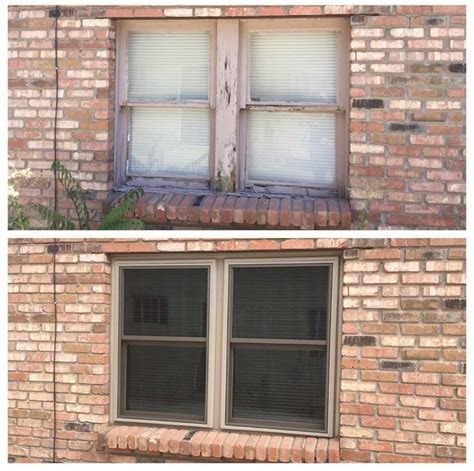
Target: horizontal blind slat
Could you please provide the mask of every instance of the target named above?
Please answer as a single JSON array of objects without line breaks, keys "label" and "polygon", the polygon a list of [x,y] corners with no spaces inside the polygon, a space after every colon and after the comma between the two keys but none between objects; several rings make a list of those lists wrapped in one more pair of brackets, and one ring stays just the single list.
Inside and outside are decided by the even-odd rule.
[{"label": "horizontal blind slat", "polygon": [[126,268],[123,274],[124,291],[123,298],[124,335],[132,335],[182,337],[207,337],[208,283],[208,270],[204,268],[158,268],[138,269]]},{"label": "horizontal blind slat", "polygon": [[233,321],[232,334],[235,338],[265,339],[326,340],[329,281],[330,271],[328,266],[307,266],[303,267],[236,267],[232,269],[233,282],[232,295],[232,317]]},{"label": "horizontal blind slat", "polygon": [[336,118],[334,114],[297,112],[283,112],[249,111],[248,128],[248,147],[247,151],[248,165],[248,176],[250,180],[275,183],[330,187],[336,187],[336,152],[335,148],[336,132]]},{"label": "horizontal blind slat", "polygon": [[133,31],[129,33],[128,46],[128,100],[132,101],[157,100],[161,99],[165,100],[208,99],[209,74],[210,66],[210,33],[206,31],[174,32]]},{"label": "horizontal blind slat", "polygon": [[131,114],[129,167],[128,174],[135,176],[177,176],[203,178],[208,178],[209,174],[210,110],[206,109],[172,108],[155,108],[138,106],[132,108]]},{"label": "horizontal blind slat", "polygon": [[264,349],[252,347],[233,346],[233,353],[234,364],[233,371],[232,417],[236,419],[267,420],[280,422],[284,428],[286,423],[302,423],[315,430],[324,428],[326,406],[325,402],[326,376],[326,352],[316,351],[289,351],[276,348],[272,349]]},{"label": "horizontal blind slat", "polygon": [[177,418],[184,416],[199,416],[203,421],[205,414],[206,369],[206,346],[198,347],[183,344],[179,346],[143,346],[135,345],[127,347],[126,402],[126,410],[138,412],[158,413],[173,415]]},{"label": "horizontal blind slat", "polygon": [[250,45],[250,98],[254,101],[318,102],[325,103],[336,103],[336,79],[337,67],[336,60],[337,42],[336,33],[332,31],[290,31],[284,32],[277,31],[273,32],[256,32],[251,34]]}]

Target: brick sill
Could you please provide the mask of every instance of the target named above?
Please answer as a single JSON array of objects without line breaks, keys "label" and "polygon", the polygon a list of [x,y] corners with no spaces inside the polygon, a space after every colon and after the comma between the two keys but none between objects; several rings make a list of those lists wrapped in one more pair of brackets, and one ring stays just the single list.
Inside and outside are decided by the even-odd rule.
[{"label": "brick sill", "polygon": [[212,431],[173,428],[127,426],[113,425],[99,435],[99,446],[112,453],[143,455],[153,458],[168,457],[175,459],[206,459],[210,461],[228,461],[298,463],[334,463],[339,462],[339,438],[296,437],[270,434],[251,434],[210,430]]},{"label": "brick sill", "polygon": [[[348,201],[344,199],[319,197],[315,198],[303,197],[251,196],[233,194],[219,193],[193,194],[176,191],[157,193],[147,193],[140,199],[135,212],[135,216],[140,218],[148,225],[175,225],[241,229],[269,228],[274,229],[350,229],[351,223],[351,209]],[[114,201],[122,196],[123,192],[112,192],[105,204],[107,209]]]}]

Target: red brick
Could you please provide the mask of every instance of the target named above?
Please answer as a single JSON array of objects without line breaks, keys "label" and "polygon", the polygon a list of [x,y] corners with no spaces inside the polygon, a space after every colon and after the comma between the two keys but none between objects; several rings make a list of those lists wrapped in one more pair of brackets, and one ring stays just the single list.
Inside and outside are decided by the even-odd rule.
[{"label": "red brick", "polygon": [[315,463],[316,451],[317,439],[313,437],[309,437],[305,440],[304,453],[304,459],[305,463]]},{"label": "red brick", "polygon": [[278,250],[279,246],[278,242],[274,241],[264,240],[251,240],[248,247],[251,250]]},{"label": "red brick", "polygon": [[290,461],[290,457],[292,446],[294,441],[293,437],[286,436],[288,437],[283,437],[283,438],[280,445],[279,454],[279,461],[282,462],[287,463]]},{"label": "red brick", "polygon": [[290,15],[320,15],[322,11],[321,12],[321,7],[317,6],[293,6],[295,7],[290,7],[289,12]]},{"label": "red brick", "polygon": [[281,16],[286,14],[286,9],[283,7],[259,7],[258,9],[257,7],[256,15],[259,16]]},{"label": "red brick", "polygon": [[234,208],[233,222],[238,223],[243,223],[245,218],[245,213],[248,200],[248,198],[244,197],[238,197],[237,201]]},{"label": "red brick", "polygon": [[267,214],[267,223],[271,226],[277,226],[279,221],[279,212],[280,202],[278,198],[271,198],[270,201]]},{"label": "red brick", "polygon": [[245,455],[245,446],[247,442],[249,439],[249,435],[247,434],[240,434],[237,440],[234,445],[234,458],[239,459],[244,459]]},{"label": "red brick", "polygon": [[259,200],[258,198],[249,198],[248,201],[245,214],[245,222],[249,224],[255,224],[257,220],[257,217],[256,213],[257,207]]},{"label": "red brick", "polygon": [[268,445],[267,452],[268,453],[267,460],[270,462],[274,463],[279,461],[279,447],[282,440],[282,436],[273,436],[270,441]]},{"label": "red brick", "polygon": [[314,245],[314,240],[306,239],[290,239],[281,242],[281,248],[284,249],[314,249],[315,243]]},{"label": "red brick", "polygon": [[162,17],[163,15],[163,10],[160,8],[136,8],[135,7],[133,16],[137,18],[155,18]]},{"label": "red brick", "polygon": [[303,462],[304,438],[302,437],[296,437],[293,443],[292,450],[291,448],[290,461],[293,463],[301,463]]}]

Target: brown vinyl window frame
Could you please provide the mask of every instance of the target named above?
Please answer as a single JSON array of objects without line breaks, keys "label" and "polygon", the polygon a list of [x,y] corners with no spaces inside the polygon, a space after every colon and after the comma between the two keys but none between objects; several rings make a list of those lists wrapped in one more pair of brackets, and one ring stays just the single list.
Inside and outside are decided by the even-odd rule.
[{"label": "brown vinyl window frame", "polygon": [[[340,288],[341,284],[340,253],[334,252],[312,252],[304,255],[291,253],[276,253],[206,254],[163,255],[158,257],[122,256],[112,258],[112,311],[111,366],[111,421],[118,423],[138,423],[158,424],[166,426],[190,426],[203,429],[236,430],[255,432],[283,433],[296,435],[331,437],[338,433],[337,417],[338,413],[339,364],[341,317],[340,312],[342,304]],[[232,389],[231,380],[230,345],[233,339],[230,333],[231,319],[231,268],[243,266],[301,266],[304,265],[330,265],[330,299],[327,319],[326,372],[325,401],[326,407],[324,428],[308,427],[308,424],[258,420],[233,420],[230,411]],[[123,319],[121,298],[123,290],[120,273],[124,268],[165,267],[171,266],[186,268],[200,266],[209,266],[209,292],[207,338],[207,355],[205,421],[190,420],[185,417],[167,417],[152,413],[124,413],[122,405],[125,396],[123,369],[125,365],[121,345],[123,341],[121,325]],[[309,349],[320,341],[287,341],[276,341],[280,344],[306,344]]]},{"label": "brown vinyl window frame", "polygon": [[[117,318],[115,336],[119,337],[116,346],[116,353],[119,364],[117,369],[113,366],[117,379],[117,396],[113,397],[117,413],[116,417],[125,420],[129,419],[154,423],[158,421],[175,425],[209,425],[212,421],[212,409],[207,406],[213,399],[213,388],[209,386],[213,378],[211,360],[211,355],[214,351],[214,342],[210,338],[210,332],[211,326],[214,322],[212,318],[215,312],[213,301],[215,296],[214,261],[210,260],[194,261],[184,261],[175,260],[161,262],[151,261],[151,263],[130,261],[119,262],[114,269],[113,283],[117,289],[117,301],[115,305],[115,311]],[[124,335],[124,325],[123,298],[126,293],[124,283],[124,270],[131,269],[166,269],[194,268],[207,268],[207,310],[206,337],[162,336]],[[191,345],[206,345],[206,384],[204,410],[204,420],[196,416],[146,412],[129,411],[126,407],[126,381],[127,373],[126,362],[128,345],[158,345],[175,346],[184,344]]]},{"label": "brown vinyl window frame", "polygon": [[[218,185],[221,172],[235,166],[235,193],[344,197],[346,192],[348,156],[349,62],[349,21],[347,17],[323,18],[250,19],[198,19],[118,20],[117,26],[115,133],[114,188],[119,191],[131,186],[142,186],[146,191],[180,188],[199,193],[212,191]],[[248,178],[247,163],[247,118],[249,110],[282,111],[299,111],[307,113],[330,113],[336,115],[336,187],[330,188],[284,182],[253,181]],[[274,102],[255,102],[250,99],[250,33],[257,31],[273,31],[287,31],[302,30],[325,31],[335,31],[337,36],[337,54],[336,103],[331,105],[309,102],[296,103]],[[129,31],[163,31],[209,31],[211,35],[208,101],[195,101],[134,103],[127,100],[127,44]],[[127,174],[129,151],[130,109],[137,106],[208,108],[210,112],[209,178],[203,179],[169,174],[158,177],[138,177]]]}]

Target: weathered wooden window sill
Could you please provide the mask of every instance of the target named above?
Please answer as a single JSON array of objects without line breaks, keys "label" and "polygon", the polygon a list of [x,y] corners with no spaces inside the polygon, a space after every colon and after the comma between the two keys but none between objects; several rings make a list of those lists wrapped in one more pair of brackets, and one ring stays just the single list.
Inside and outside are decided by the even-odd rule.
[{"label": "weathered wooden window sill", "polygon": [[114,425],[99,435],[99,446],[112,453],[122,453],[153,457],[170,457],[176,459],[204,459],[222,461],[231,461],[297,463],[332,463],[339,462],[339,438],[332,438],[298,437],[268,434],[251,434],[210,430],[210,431],[175,428],[124,426]]},{"label": "weathered wooden window sill", "polygon": [[[184,192],[170,191],[159,193],[147,193],[140,199],[134,215],[140,217],[146,224],[155,225],[175,225],[248,229],[262,228],[281,229],[350,229],[351,223],[351,209],[348,201],[344,199],[315,197],[303,197],[250,196],[222,193],[192,194]],[[124,194],[120,192],[114,192],[107,201],[107,207],[116,199]]]}]

